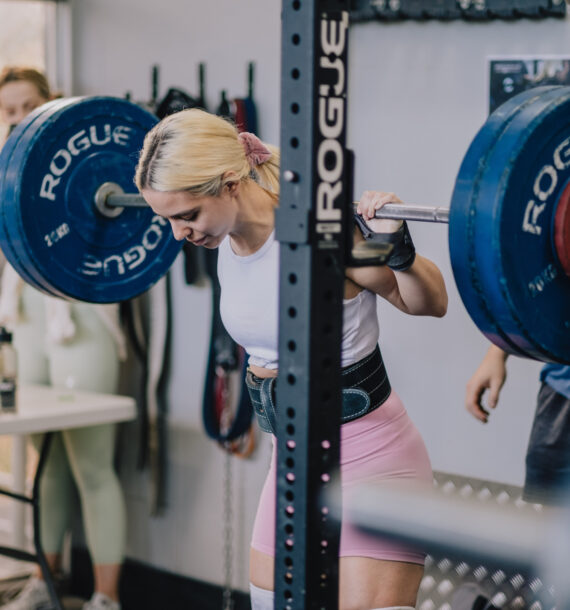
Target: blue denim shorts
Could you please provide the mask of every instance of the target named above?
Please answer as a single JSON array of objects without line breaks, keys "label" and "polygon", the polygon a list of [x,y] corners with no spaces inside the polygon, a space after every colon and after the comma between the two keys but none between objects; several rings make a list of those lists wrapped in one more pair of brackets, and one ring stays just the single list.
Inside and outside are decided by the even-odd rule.
[{"label": "blue denim shorts", "polygon": [[526,460],[526,476],[523,494],[523,499],[528,502],[546,504],[554,504],[565,502],[565,498],[570,496],[570,400],[558,393],[547,384],[543,382],[538,394],[537,405],[528,445]]}]

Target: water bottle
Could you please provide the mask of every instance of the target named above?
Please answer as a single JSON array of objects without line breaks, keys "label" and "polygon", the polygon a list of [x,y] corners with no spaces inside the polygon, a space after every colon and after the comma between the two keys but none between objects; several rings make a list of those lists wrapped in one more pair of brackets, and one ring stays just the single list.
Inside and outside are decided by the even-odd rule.
[{"label": "water bottle", "polygon": [[12,413],[16,411],[17,405],[17,356],[16,351],[12,343],[12,334],[4,327],[0,325],[0,411],[4,413]]}]

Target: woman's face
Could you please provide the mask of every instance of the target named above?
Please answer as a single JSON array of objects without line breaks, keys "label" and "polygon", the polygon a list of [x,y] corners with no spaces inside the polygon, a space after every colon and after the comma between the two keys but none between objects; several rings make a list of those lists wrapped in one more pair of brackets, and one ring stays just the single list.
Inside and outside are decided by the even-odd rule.
[{"label": "woman's face", "polygon": [[217,248],[222,240],[234,229],[237,216],[237,207],[235,199],[232,193],[232,186],[226,186],[222,194],[218,197],[196,196],[184,191],[166,192],[161,192],[150,189],[143,190],[141,194],[156,214],[166,219],[170,222],[175,239],[189,241],[197,246],[203,246],[209,249]]},{"label": "woman's face", "polygon": [[49,100],[41,96],[36,86],[32,83],[28,81],[15,81],[5,84],[0,90],[0,116],[2,121],[10,125],[16,125],[33,110]]}]

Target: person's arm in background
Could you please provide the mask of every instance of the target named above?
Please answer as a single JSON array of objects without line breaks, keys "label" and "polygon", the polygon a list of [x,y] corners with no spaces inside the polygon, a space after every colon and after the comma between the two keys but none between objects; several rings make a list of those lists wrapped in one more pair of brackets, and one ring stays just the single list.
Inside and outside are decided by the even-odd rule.
[{"label": "person's arm in background", "polygon": [[483,406],[482,399],[486,390],[488,390],[486,401],[488,407],[494,409],[498,402],[500,392],[505,382],[507,373],[506,368],[506,362],[508,354],[493,344],[489,349],[476,371],[466,385],[465,405],[467,410],[476,418],[485,423],[488,421],[489,411]]}]

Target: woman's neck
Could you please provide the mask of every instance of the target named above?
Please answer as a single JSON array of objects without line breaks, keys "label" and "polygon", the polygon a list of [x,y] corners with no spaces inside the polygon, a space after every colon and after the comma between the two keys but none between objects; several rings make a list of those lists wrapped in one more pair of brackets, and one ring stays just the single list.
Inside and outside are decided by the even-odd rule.
[{"label": "woman's neck", "polygon": [[235,253],[241,256],[246,256],[254,253],[266,242],[274,228],[275,224],[274,214],[277,203],[277,198],[254,182],[247,181],[240,184],[240,190],[237,196],[238,200],[239,211],[234,228],[230,233],[232,249]]}]

